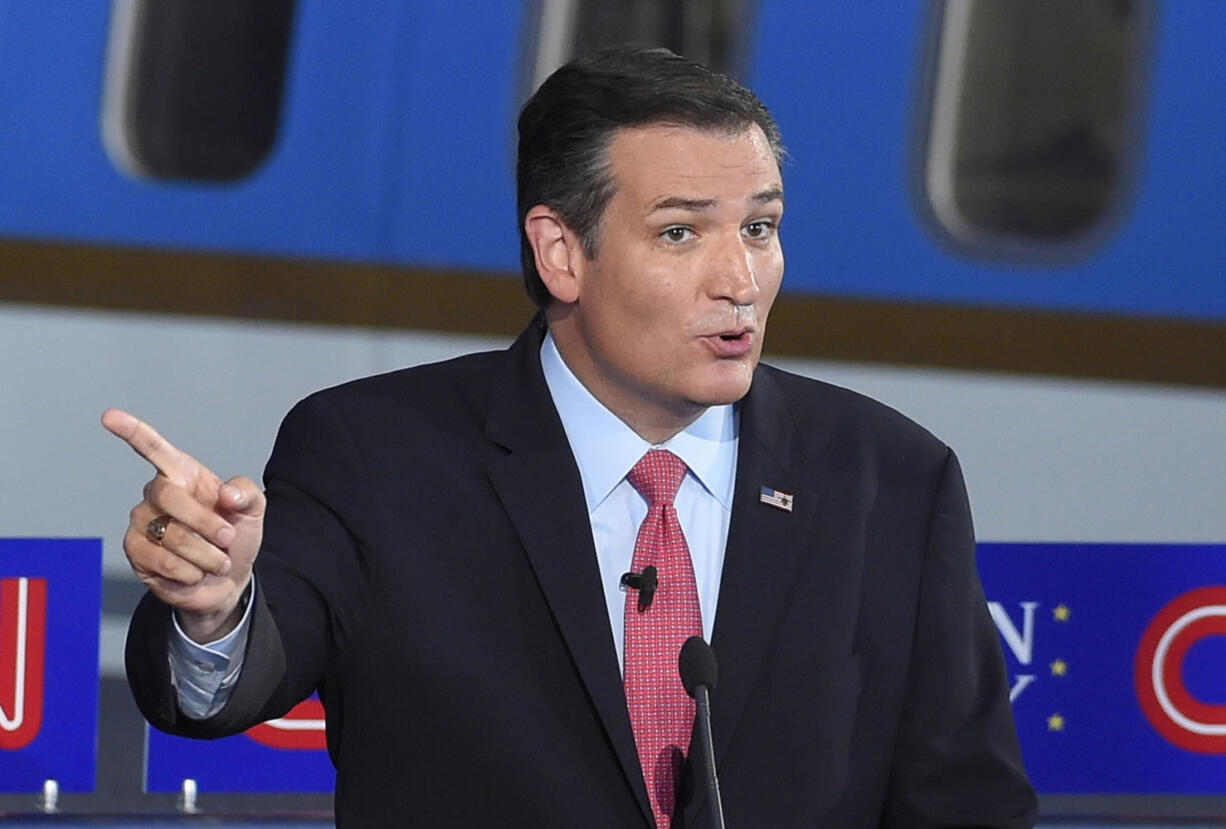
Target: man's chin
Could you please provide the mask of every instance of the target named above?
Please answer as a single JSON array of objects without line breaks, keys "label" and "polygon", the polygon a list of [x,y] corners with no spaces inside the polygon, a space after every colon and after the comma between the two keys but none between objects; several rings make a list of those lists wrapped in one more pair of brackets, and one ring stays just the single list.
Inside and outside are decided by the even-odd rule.
[{"label": "man's chin", "polygon": [[753,367],[757,361],[736,366],[736,371],[727,371],[728,366],[721,366],[719,373],[701,388],[695,390],[693,401],[704,408],[735,403],[741,400],[749,391],[753,377]]}]

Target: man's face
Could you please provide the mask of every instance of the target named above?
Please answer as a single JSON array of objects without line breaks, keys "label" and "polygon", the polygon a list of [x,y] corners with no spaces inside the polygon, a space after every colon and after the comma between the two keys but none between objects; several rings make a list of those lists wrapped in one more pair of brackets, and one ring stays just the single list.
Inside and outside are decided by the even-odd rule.
[{"label": "man's face", "polygon": [[590,391],[644,437],[661,440],[683,427],[708,406],[736,402],[748,391],[760,353],[768,313],[780,286],[784,265],[777,229],[783,213],[782,177],[766,137],[756,125],[733,135],[665,124],[619,130],[610,145],[609,158],[615,191],[600,224],[598,253],[576,267],[578,301],[566,309],[573,335],[558,344],[568,364]]}]

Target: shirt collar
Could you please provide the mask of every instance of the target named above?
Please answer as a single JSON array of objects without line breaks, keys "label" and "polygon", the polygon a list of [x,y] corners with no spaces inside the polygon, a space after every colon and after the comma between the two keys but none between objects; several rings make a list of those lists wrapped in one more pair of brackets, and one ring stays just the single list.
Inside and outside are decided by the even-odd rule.
[{"label": "shirt collar", "polygon": [[[586,503],[590,514],[601,504],[652,445],[639,436],[588,391],[561,358],[551,333],[547,333],[541,348],[541,363],[544,376],[580,471]],[[656,447],[668,449],[682,459],[699,483],[726,509],[731,509],[738,435],[738,415],[735,406],[727,404],[709,408],[681,432]]]}]

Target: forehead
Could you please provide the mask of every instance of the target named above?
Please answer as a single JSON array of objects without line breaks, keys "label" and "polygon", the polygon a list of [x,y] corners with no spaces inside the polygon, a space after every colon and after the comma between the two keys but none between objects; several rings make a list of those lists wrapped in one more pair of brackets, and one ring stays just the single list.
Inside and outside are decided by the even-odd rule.
[{"label": "forehead", "polygon": [[768,140],[756,123],[738,131],[706,130],[665,124],[618,129],[609,147],[610,167],[617,193],[634,202],[651,203],[663,198],[676,197],[727,200],[749,199],[765,190],[781,188],[781,176]]}]

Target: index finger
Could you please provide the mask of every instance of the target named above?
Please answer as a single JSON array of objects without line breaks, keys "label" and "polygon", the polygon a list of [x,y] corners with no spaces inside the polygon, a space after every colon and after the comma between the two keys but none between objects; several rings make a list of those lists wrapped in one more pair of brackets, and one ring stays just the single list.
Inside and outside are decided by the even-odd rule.
[{"label": "index finger", "polygon": [[131,448],[148,461],[160,472],[173,480],[175,467],[182,454],[177,448],[163,437],[149,424],[122,410],[111,408],[104,412],[101,419],[104,427],[113,434],[125,441]]}]

